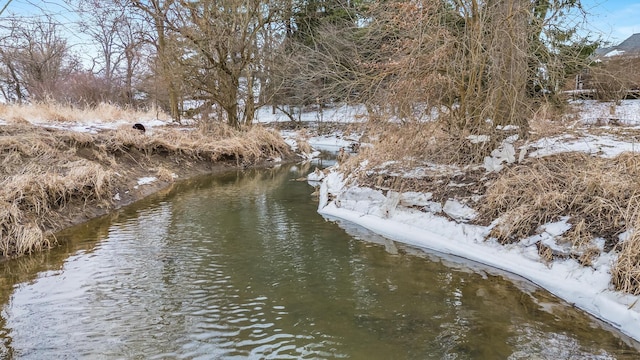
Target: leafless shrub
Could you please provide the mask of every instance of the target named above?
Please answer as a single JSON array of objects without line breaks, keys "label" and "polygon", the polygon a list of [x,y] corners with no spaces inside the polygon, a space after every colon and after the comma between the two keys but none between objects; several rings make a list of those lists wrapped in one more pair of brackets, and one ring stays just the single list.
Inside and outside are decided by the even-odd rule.
[{"label": "leafless shrub", "polygon": [[589,69],[589,73],[585,76],[585,88],[596,90],[596,95],[599,100],[607,100],[618,101],[624,99],[629,90],[640,90],[640,73],[632,70],[640,68],[640,57],[632,57],[620,56],[612,58],[606,60],[602,63]]}]

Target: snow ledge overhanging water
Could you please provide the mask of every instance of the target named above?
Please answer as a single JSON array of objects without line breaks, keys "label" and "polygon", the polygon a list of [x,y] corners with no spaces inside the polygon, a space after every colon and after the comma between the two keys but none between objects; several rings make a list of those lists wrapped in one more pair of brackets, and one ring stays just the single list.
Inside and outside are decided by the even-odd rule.
[{"label": "snow ledge overhanging water", "polygon": [[523,242],[503,246],[492,240],[485,240],[489,232],[488,227],[453,222],[441,216],[398,205],[397,194],[392,192],[386,196],[379,190],[345,186],[342,174],[333,171],[323,180],[320,190],[320,200],[318,212],[323,215],[341,219],[357,224],[390,239],[409,245],[467,259],[517,275],[528,280],[612,326],[635,340],[640,341],[640,297],[626,294],[612,290],[610,283],[610,268],[615,259],[612,253],[602,254],[591,267],[585,267],[572,259],[555,261],[548,266],[542,262],[535,246],[526,246]]}]

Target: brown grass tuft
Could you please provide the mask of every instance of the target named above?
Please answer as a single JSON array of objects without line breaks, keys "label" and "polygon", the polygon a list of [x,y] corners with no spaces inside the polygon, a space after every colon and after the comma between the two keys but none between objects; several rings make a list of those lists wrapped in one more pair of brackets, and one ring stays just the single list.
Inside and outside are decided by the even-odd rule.
[{"label": "brown grass tuft", "polygon": [[[612,278],[612,282],[616,290],[621,291],[635,295],[640,295],[640,231],[634,230],[626,240],[620,244],[618,258],[611,270]],[[640,218],[635,214],[633,225],[634,229],[640,229]]]},{"label": "brown grass tuft", "polygon": [[308,154],[312,153],[313,150],[307,139],[301,137],[295,140],[298,147],[299,152],[304,154]]},{"label": "brown grass tuft", "polygon": [[570,244],[571,255],[587,266],[597,254],[592,241],[595,237],[603,237],[606,241],[605,249],[612,249],[618,242],[618,235],[629,229],[629,214],[638,204],[640,192],[639,182],[640,170],[637,166],[639,155],[631,153],[625,153],[613,159],[596,158],[580,153],[570,153],[529,160],[526,164],[516,166],[505,171],[488,189],[481,211],[486,222],[499,217],[499,223],[492,229],[491,236],[495,237],[502,243],[509,243],[536,234],[540,225],[567,217],[572,228],[564,234],[560,240]]},{"label": "brown grass tuft", "polygon": [[79,160],[45,168],[36,164],[29,164],[19,173],[8,177],[0,182],[0,202],[5,203],[0,214],[0,256],[16,256],[48,248],[51,244],[50,234],[43,229],[55,228],[58,219],[57,211],[64,208],[71,199],[80,199],[85,202],[96,199],[101,200],[110,194],[110,186],[112,173],[98,165],[85,160]]},{"label": "brown grass tuft", "polygon": [[170,170],[163,167],[161,167],[157,169],[157,178],[161,181],[169,182],[173,182],[175,180],[174,173]]}]

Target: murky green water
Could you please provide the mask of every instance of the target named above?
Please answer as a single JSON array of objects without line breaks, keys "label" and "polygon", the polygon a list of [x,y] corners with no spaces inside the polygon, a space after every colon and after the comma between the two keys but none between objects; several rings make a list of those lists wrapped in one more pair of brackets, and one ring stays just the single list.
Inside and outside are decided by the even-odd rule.
[{"label": "murky green water", "polygon": [[640,357],[627,340],[542,291],[470,268],[456,259],[445,260],[396,245],[353,226],[344,229],[319,217],[309,184],[289,180],[305,175],[287,168],[204,178],[179,184],[175,189],[104,219],[90,222],[58,236],[65,244],[54,251],[0,264],[0,358],[14,359],[297,359],[301,358],[404,359],[630,359]]}]

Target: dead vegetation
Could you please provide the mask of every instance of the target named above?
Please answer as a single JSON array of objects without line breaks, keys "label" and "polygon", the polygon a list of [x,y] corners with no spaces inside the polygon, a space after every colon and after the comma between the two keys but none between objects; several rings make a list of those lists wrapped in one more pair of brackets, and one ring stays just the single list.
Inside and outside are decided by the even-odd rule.
[{"label": "dead vegetation", "polygon": [[[390,161],[401,161],[407,167],[423,164],[427,162],[434,164],[455,165],[464,165],[481,163],[485,155],[491,151],[494,140],[485,142],[473,142],[468,139],[478,135],[490,137],[499,143],[509,136],[514,135],[514,131],[495,130],[490,133],[477,134],[469,132],[460,137],[453,135],[439,121],[430,121],[405,124],[383,122],[366,124],[363,137],[370,139],[374,146],[361,148],[362,156],[368,159],[371,167]],[[357,165],[358,161],[354,161],[352,165]]]},{"label": "dead vegetation", "polygon": [[288,147],[277,133],[257,126],[245,131],[223,128],[206,131],[173,127],[154,129],[153,133],[142,134],[128,127],[94,134],[50,129],[23,124],[0,126],[0,205],[0,257],[15,257],[50,247],[55,241],[51,233],[84,212],[93,213],[105,212],[117,205],[112,198],[118,191],[123,192],[132,188],[138,177],[151,175],[166,183],[174,180],[175,174],[205,172],[217,163],[224,163],[234,166],[249,166],[271,157],[283,157],[289,154]]},{"label": "dead vegetation", "polygon": [[619,245],[619,253],[618,258],[611,270],[612,276],[612,283],[616,289],[628,293],[635,295],[640,295],[640,231],[636,231],[640,228],[640,218],[637,213],[637,209],[633,216],[633,222],[631,226],[634,230],[626,240]]},{"label": "dead vegetation", "polygon": [[[514,164],[497,173],[487,173],[473,156],[473,145],[451,140],[433,123],[411,125],[413,131],[391,125],[369,125],[365,133],[370,137],[378,140],[373,148],[363,148],[360,154],[341,164],[343,171],[350,173],[358,185],[386,191],[417,191],[432,194],[432,200],[443,204],[447,199],[454,198],[475,208],[480,215],[474,222],[492,227],[490,236],[504,244],[513,243],[545,231],[543,225],[563,220],[571,226],[568,230],[554,239],[556,246],[551,247],[538,241],[536,245],[541,259],[549,264],[556,259],[572,258],[589,267],[602,252],[617,251],[618,259],[612,268],[612,284],[618,290],[640,296],[640,232],[635,231],[640,225],[640,155],[634,152],[623,153],[614,158],[597,157],[582,153],[564,153],[538,158],[526,158],[523,162]],[[549,126],[534,120],[532,128],[535,138],[553,136],[568,132],[560,126]],[[635,137],[636,133],[631,129],[623,127],[609,130],[613,136],[624,138]],[[575,128],[575,132],[598,133],[598,128]],[[604,246],[596,240],[604,238]],[[363,159],[368,159],[364,167]]]},{"label": "dead vegetation", "polygon": [[627,152],[613,159],[599,158],[580,153],[569,153],[556,155],[538,159],[530,159],[527,163],[510,168],[489,187],[481,210],[486,220],[500,218],[498,225],[494,228],[492,233],[501,243],[510,243],[534,234],[540,225],[558,220],[566,215],[573,226],[563,237],[578,249],[595,237],[603,237],[606,241],[606,247],[612,249],[617,243],[619,234],[627,230],[631,212],[638,203],[639,178],[638,157]]},{"label": "dead vegetation", "polygon": [[154,119],[159,119],[168,120],[168,116],[158,109],[152,108],[146,111],[125,108],[105,103],[101,103],[95,106],[80,108],[75,107],[52,102],[42,102],[30,104],[0,104],[0,118],[4,119],[8,122],[14,124],[28,124],[27,119],[37,122],[46,122],[50,123],[63,122],[73,122],[82,123],[86,121],[97,122],[112,122],[121,119],[136,119],[139,121]]}]

